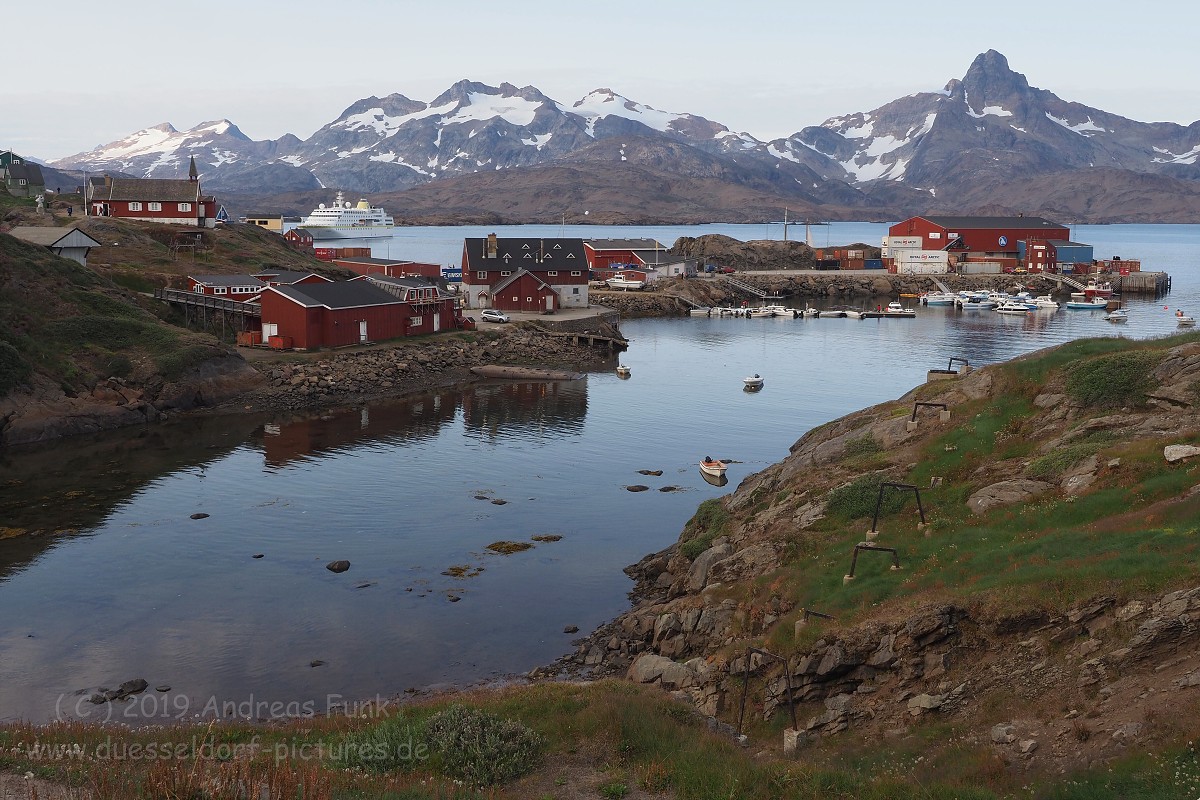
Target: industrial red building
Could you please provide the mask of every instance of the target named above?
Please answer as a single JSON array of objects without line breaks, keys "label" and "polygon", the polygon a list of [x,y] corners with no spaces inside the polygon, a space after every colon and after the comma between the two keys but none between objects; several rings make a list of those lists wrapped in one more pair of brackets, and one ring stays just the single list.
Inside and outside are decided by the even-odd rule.
[{"label": "industrial red building", "polygon": [[1020,248],[1018,243],[1032,239],[1069,241],[1070,229],[1039,217],[973,217],[951,216],[917,216],[889,227],[889,237],[920,237],[922,250],[944,250],[960,256],[979,257],[1017,258]]},{"label": "industrial red building", "polygon": [[431,279],[437,279],[442,277],[441,266],[436,264],[417,262],[406,260],[396,260],[359,256],[338,256],[331,261],[337,266],[348,269],[360,275],[384,275],[392,277],[406,277],[419,276]]},{"label": "industrial red building", "polygon": [[558,293],[545,280],[534,273],[521,269],[492,287],[491,307],[507,311],[535,313],[552,313],[558,309],[557,303]]},{"label": "industrial red building", "polygon": [[369,279],[313,284],[267,287],[261,294],[262,339],[283,348],[310,349],[347,346],[435,332],[455,328],[454,298],[441,295],[436,288],[421,278],[392,280],[422,281],[422,286],[409,286],[400,291],[386,289]]},{"label": "industrial red building", "polygon": [[187,277],[188,290],[197,294],[211,295],[221,297],[225,299],[244,302],[250,301],[259,295],[261,291],[267,287],[267,283],[252,275],[243,274],[241,275],[196,275]]}]

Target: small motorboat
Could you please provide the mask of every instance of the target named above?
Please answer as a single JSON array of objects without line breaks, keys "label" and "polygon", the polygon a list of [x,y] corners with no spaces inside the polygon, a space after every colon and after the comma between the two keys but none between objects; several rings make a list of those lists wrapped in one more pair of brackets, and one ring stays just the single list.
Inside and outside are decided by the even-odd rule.
[{"label": "small motorboat", "polygon": [[1128,317],[1128,313],[1124,308],[1119,308],[1111,311],[1105,315],[1105,319],[1110,322],[1118,323],[1127,321]]},{"label": "small motorboat", "polygon": [[724,477],[726,469],[726,464],[722,461],[718,459],[713,459],[709,456],[705,456],[699,463],[700,468],[703,473],[715,477]]},{"label": "small motorboat", "polygon": [[743,379],[744,386],[745,390],[756,391],[762,388],[764,384],[764,380],[759,374],[753,374],[755,375]]},{"label": "small motorboat", "polygon": [[906,308],[898,301],[891,301],[883,310],[883,315],[889,317],[905,317],[910,318],[916,315],[914,310],[910,308]]},{"label": "small motorboat", "polygon": [[1031,311],[1030,307],[1024,303],[1016,300],[1010,300],[1003,303],[995,308],[996,312],[1002,314],[1013,314],[1026,315]]},{"label": "small motorboat", "polygon": [[1194,317],[1183,314],[1182,309],[1178,309],[1175,314],[1178,327],[1191,327],[1195,326],[1195,321]]},{"label": "small motorboat", "polygon": [[631,371],[629,367],[624,365],[620,365],[616,367],[616,374],[621,378],[629,378],[631,374]]},{"label": "small motorboat", "polygon": [[1071,300],[1066,303],[1066,308],[1070,310],[1107,310],[1108,298],[1098,297],[1092,300],[1082,299],[1084,300],[1077,299],[1074,292]]}]

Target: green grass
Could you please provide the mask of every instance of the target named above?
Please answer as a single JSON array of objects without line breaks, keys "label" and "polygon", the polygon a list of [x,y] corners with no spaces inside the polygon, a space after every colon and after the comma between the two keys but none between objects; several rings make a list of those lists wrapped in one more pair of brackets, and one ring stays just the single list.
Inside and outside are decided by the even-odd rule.
[{"label": "green grass", "polygon": [[1142,351],[1111,353],[1111,354],[1074,364],[1066,370],[1066,390],[1069,396],[1085,406],[1114,407],[1129,405],[1141,405],[1145,400],[1145,394],[1153,385],[1151,374],[1161,359],[1161,354]]},{"label": "green grass", "polygon": [[681,537],[680,553],[693,560],[712,545],[713,541],[727,534],[732,518],[721,500],[716,498],[702,502],[696,513],[687,524]]}]

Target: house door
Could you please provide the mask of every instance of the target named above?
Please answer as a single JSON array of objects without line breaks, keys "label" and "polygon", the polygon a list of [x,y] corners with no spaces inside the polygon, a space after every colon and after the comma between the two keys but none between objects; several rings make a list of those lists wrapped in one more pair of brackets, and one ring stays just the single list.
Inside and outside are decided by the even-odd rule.
[{"label": "house door", "polygon": [[554,295],[547,295],[545,298],[546,306],[545,311],[548,313],[553,313],[554,309]]},{"label": "house door", "polygon": [[441,330],[441,315],[440,311],[435,311],[432,315],[432,329],[435,333]]},{"label": "house door", "polygon": [[278,323],[266,323],[265,321],[262,325],[262,333],[264,341],[270,340],[270,337],[278,335]]},{"label": "house door", "polygon": [[367,324],[367,320],[361,320],[359,323],[359,339],[360,343],[365,343],[368,341]]}]

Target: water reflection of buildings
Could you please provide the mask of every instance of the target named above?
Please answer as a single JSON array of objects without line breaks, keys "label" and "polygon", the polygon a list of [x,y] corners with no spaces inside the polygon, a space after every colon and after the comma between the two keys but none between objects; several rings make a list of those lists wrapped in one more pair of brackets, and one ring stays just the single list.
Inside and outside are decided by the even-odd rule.
[{"label": "water reflection of buildings", "polygon": [[468,435],[477,435],[491,439],[502,433],[507,437],[535,438],[544,433],[552,432],[556,435],[581,432],[587,409],[587,379],[582,380],[528,383],[514,382],[484,385],[463,393],[464,424]]},{"label": "water reflection of buildings", "polygon": [[293,461],[346,450],[365,443],[392,444],[433,439],[455,418],[460,397],[455,391],[415,396],[404,400],[330,412],[263,425],[263,446],[266,463],[272,467],[282,467]]}]

